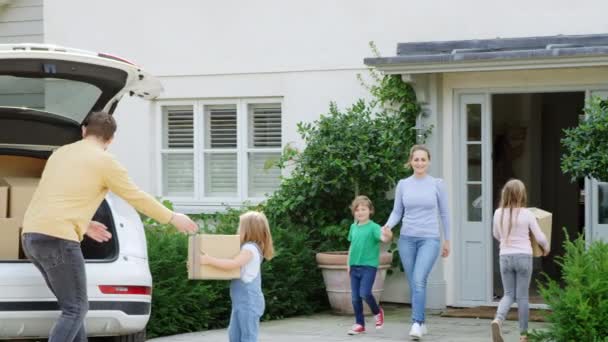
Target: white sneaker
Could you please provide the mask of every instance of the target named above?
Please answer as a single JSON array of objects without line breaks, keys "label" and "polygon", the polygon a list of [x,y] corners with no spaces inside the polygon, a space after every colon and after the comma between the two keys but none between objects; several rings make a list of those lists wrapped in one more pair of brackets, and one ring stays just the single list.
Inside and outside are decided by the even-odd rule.
[{"label": "white sneaker", "polygon": [[415,339],[419,339],[422,338],[423,334],[422,327],[419,323],[415,322],[417,323],[413,323],[409,333],[409,336]]},{"label": "white sneaker", "polygon": [[421,331],[423,335],[429,334],[428,333],[428,332],[426,324],[422,323],[421,326]]},{"label": "white sneaker", "polygon": [[502,323],[499,319],[494,319],[491,323],[492,337],[492,341],[495,342],[504,342],[503,336],[502,333]]}]

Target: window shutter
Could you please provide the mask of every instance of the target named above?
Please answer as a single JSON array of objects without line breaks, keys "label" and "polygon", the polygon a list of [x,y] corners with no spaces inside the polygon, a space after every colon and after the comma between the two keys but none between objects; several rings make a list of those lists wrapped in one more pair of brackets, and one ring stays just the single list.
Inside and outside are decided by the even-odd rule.
[{"label": "window shutter", "polygon": [[163,146],[165,150],[162,156],[163,178],[163,196],[194,198],[194,161],[192,149],[194,148],[194,124],[193,111],[192,107],[185,106],[174,108],[165,108],[163,111],[164,117]]},{"label": "window shutter", "polygon": [[236,108],[212,108],[209,109],[208,116],[208,140],[207,147],[213,149],[232,149],[237,148],[237,117]]},{"label": "window shutter", "polygon": [[167,110],[165,118],[165,148],[170,149],[192,149],[194,146],[194,131],[193,112],[190,108],[189,110]]},{"label": "window shutter", "polygon": [[282,135],[281,134],[281,110],[280,106],[264,105],[255,105],[253,108],[250,123],[250,147],[257,148],[280,148]]},{"label": "window shutter", "polygon": [[237,179],[238,175],[237,170],[237,153],[205,153],[205,178],[206,182],[205,187],[205,195],[209,197],[233,197],[237,195]]},{"label": "window shutter", "polygon": [[280,169],[273,164],[280,158],[280,153],[259,153],[249,153],[249,178],[248,185],[249,183],[248,193],[249,197],[262,197],[268,194],[272,194],[279,186],[281,173]]},{"label": "window shutter", "polygon": [[163,195],[177,197],[188,197],[190,198],[194,196],[194,172],[193,153],[169,153],[163,155],[163,174],[164,178],[163,183]]}]

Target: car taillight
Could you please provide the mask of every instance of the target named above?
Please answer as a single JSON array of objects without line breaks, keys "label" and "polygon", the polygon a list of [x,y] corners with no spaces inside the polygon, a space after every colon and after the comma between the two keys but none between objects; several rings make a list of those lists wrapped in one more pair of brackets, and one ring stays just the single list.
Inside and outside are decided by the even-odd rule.
[{"label": "car taillight", "polygon": [[100,291],[105,294],[117,294],[140,295],[151,295],[152,291],[152,287],[142,286],[131,286],[109,285],[99,285]]}]

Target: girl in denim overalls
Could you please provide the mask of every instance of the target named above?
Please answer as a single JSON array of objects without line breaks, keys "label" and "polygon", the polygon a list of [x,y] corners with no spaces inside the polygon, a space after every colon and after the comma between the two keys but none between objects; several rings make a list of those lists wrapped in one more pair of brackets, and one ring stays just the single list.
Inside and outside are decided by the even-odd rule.
[{"label": "girl in denim overalls", "polygon": [[205,255],[201,256],[201,263],[210,265],[227,270],[240,267],[241,271],[240,278],[232,280],[230,286],[230,295],[232,302],[232,309],[228,331],[230,342],[254,342],[258,341],[259,322],[265,308],[265,302],[261,287],[261,263],[263,259],[270,260],[274,254],[273,243],[267,218],[263,213],[251,211],[240,216],[239,231],[241,242],[241,252],[233,259],[223,259]]}]

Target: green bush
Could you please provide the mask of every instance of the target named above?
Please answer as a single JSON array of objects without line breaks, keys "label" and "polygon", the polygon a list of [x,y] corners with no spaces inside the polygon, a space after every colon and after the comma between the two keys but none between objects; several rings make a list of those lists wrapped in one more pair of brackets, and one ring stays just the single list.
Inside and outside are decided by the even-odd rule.
[{"label": "green bush", "polygon": [[[163,336],[195,331],[226,327],[230,316],[229,281],[198,281],[188,280],[186,264],[187,256],[187,237],[177,232],[171,226],[159,224],[153,220],[145,219],[149,261],[153,281],[152,312],[147,328],[148,337]],[[263,320],[282,318],[318,311],[323,302],[319,297],[323,295],[322,280],[309,270],[316,268],[312,251],[306,230],[287,229],[273,226],[271,230],[275,244],[275,256],[271,261],[262,263],[263,289],[266,301],[266,309]],[[191,215],[199,223],[202,232],[224,234],[236,234],[240,214],[246,210],[230,209],[223,213]]]},{"label": "green bush", "polygon": [[530,341],[608,341],[608,243],[596,241],[586,248],[583,236],[573,241],[566,240],[564,244],[566,253],[558,262],[562,269],[561,281],[555,281],[546,276],[546,283],[539,282],[540,292],[551,310],[547,317],[551,324],[547,331],[533,331],[530,335]]},{"label": "green bush", "polygon": [[562,157],[561,167],[563,172],[571,175],[573,180],[588,177],[604,180],[608,180],[608,104],[605,99],[594,97],[586,103],[585,109],[586,119],[580,123],[577,127],[565,130],[565,136],[562,141],[565,151]]}]

